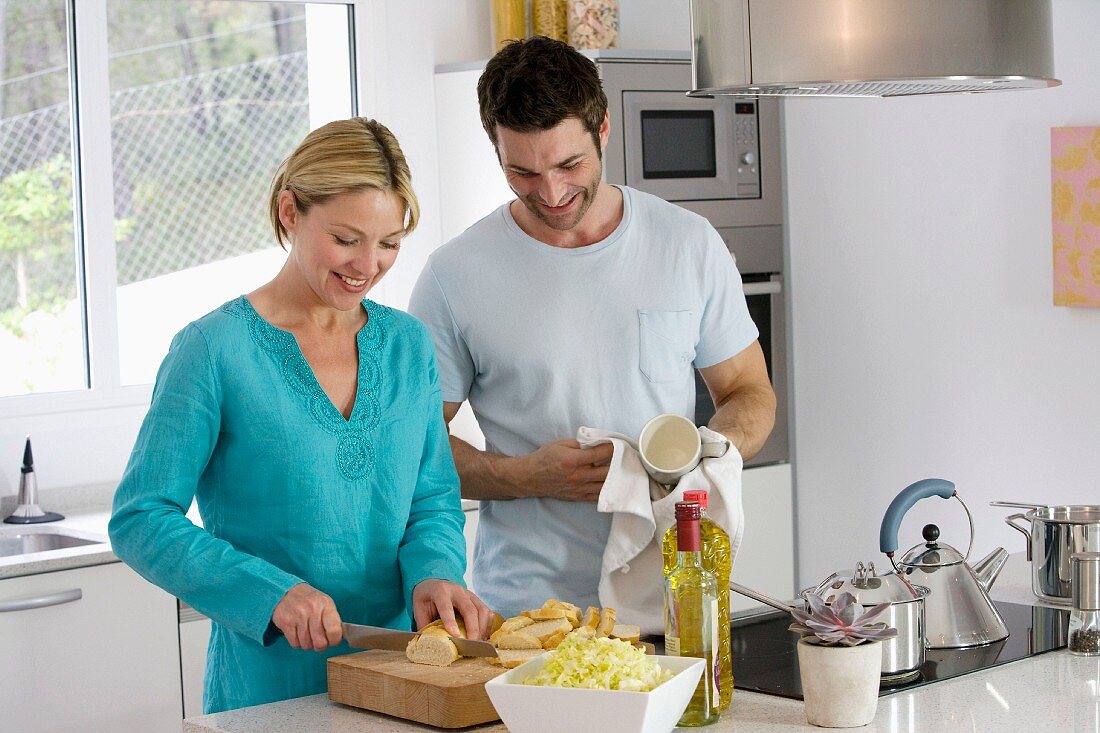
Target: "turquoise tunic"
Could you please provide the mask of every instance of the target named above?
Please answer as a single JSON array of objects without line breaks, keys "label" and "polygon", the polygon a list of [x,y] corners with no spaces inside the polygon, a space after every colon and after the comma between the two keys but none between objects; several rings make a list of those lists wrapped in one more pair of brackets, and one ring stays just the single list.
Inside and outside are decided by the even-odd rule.
[{"label": "turquoise tunic", "polygon": [[[356,399],[350,419],[345,419],[322,390],[292,334],[266,322],[243,295],[184,328],[176,337],[159,371],[150,406],[116,496],[109,530],[115,554],[142,575],[213,619],[204,690],[204,711],[213,712],[322,692],[326,689],[326,657],[352,651],[343,643],[322,653],[291,648],[270,622],[273,609],[291,587],[303,581],[331,596],[343,621],[410,629],[411,589],[425,578],[442,578],[461,584],[466,559],[459,486],[443,417],[432,342],[424,326],[405,313],[363,300],[369,320],[357,335],[359,361]],[[195,497],[204,527],[196,527],[184,516]]]}]

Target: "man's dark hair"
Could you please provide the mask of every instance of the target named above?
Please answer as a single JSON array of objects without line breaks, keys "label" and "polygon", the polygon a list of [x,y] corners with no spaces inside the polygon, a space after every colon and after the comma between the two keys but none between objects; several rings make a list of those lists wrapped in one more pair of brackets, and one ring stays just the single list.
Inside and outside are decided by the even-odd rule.
[{"label": "man's dark hair", "polygon": [[520,132],[548,130],[570,117],[577,117],[593,138],[600,153],[599,128],[607,111],[607,101],[595,64],[566,43],[542,36],[537,36],[526,39],[508,42],[488,63],[476,86],[482,124],[494,146],[497,142],[496,125]]}]

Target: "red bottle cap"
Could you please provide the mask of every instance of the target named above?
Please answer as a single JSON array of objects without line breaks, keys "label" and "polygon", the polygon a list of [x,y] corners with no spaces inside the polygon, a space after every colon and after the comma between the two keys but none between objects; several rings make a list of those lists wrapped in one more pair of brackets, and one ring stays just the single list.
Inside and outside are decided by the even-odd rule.
[{"label": "red bottle cap", "polygon": [[701,506],[699,502],[695,501],[680,501],[675,504],[675,517],[677,521],[682,521],[699,520],[701,517]]},{"label": "red bottle cap", "polygon": [[700,504],[701,508],[705,511],[708,507],[708,492],[704,490],[688,490],[683,493],[683,501],[694,501]]}]

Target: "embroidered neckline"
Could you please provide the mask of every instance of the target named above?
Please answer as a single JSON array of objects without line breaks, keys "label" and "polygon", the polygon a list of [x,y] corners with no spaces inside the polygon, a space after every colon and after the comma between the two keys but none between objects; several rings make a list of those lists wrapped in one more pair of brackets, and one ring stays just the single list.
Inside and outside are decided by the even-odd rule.
[{"label": "embroidered neckline", "polygon": [[375,458],[372,438],[380,418],[381,408],[378,399],[382,376],[379,354],[386,341],[386,322],[392,309],[366,299],[361,302],[369,320],[356,334],[359,358],[356,398],[350,417],[344,418],[320,385],[292,334],[266,321],[255,309],[245,295],[223,305],[222,310],[230,315],[245,320],[253,341],[280,364],[282,373],[292,391],[307,402],[307,410],[322,429],[338,438],[335,460],[342,475],[351,480],[362,478],[373,469]]}]

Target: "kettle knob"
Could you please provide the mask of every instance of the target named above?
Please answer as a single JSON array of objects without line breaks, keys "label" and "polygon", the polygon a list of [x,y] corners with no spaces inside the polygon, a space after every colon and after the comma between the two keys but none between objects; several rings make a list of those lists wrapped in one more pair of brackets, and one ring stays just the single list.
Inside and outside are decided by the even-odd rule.
[{"label": "kettle knob", "polygon": [[928,524],[923,527],[922,535],[928,544],[931,545],[935,544],[940,534],[940,531],[937,525],[933,524]]}]

